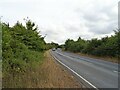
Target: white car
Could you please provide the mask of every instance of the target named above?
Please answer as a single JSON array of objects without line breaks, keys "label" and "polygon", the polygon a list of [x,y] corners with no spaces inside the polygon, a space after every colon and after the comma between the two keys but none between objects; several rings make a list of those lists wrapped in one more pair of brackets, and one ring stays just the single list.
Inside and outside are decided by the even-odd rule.
[{"label": "white car", "polygon": [[52,51],[55,51],[57,49],[53,48]]}]

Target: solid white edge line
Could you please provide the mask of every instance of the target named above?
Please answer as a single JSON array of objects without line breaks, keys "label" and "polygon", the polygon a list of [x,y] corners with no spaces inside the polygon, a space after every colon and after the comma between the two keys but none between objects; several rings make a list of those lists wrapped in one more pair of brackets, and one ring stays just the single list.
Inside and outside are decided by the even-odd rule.
[{"label": "solid white edge line", "polygon": [[120,72],[115,70],[112,72],[119,73],[120,73]]},{"label": "solid white edge line", "polygon": [[71,59],[74,59],[69,56],[67,56],[56,51],[56,53],[57,53],[63,56],[67,57]]},{"label": "solid white edge line", "polygon": [[[92,87],[97,89],[97,87],[92,84],[87,80],[80,75],[69,67],[60,61],[58,60],[60,59],[58,59],[51,54],[54,58],[55,59],[60,63],[71,71],[75,74],[82,79],[87,83],[92,86]],[[61,55],[62,55],[62,54],[61,53]]]}]

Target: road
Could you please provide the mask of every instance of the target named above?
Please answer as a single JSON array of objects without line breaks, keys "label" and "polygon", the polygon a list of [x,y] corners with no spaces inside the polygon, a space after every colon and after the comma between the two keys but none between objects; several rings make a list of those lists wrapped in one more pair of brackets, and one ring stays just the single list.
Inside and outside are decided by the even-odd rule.
[{"label": "road", "polygon": [[55,51],[50,51],[52,55],[57,61],[63,65],[72,72],[74,73],[77,78],[80,78],[77,80],[83,80],[85,84],[86,83],[93,88],[118,88],[118,64],[116,64],[114,63],[101,60],[99,60],[95,59],[82,56],[72,53],[68,52],[63,52],[63,51],[59,49]]}]

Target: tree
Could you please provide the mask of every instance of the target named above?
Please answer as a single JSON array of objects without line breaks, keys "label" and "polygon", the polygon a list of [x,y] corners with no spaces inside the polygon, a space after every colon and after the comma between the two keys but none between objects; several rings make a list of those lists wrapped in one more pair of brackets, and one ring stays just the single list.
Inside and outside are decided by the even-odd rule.
[{"label": "tree", "polygon": [[[3,30],[2,39],[3,37],[2,44],[3,47],[2,48],[3,53],[2,51],[3,61],[3,71],[10,71],[8,70],[14,71],[18,71],[19,68],[21,71],[25,68],[22,67],[27,67],[28,63],[30,63],[36,60],[37,60],[38,54],[37,52],[39,52],[39,55],[45,50],[46,46],[46,44],[43,37],[39,34],[37,30],[38,30],[34,23],[32,21],[28,20],[26,23],[26,26],[23,26],[22,23],[18,22],[13,26],[11,27],[7,24],[2,23],[2,32]],[[39,59],[40,61],[40,58]]]},{"label": "tree", "polygon": [[65,50],[68,50],[74,52],[79,52],[89,54],[100,56],[104,56],[117,57],[117,56],[120,57],[120,51],[119,53],[120,49],[120,30],[119,28],[116,32],[115,30],[115,35],[113,35],[110,37],[107,36],[102,38],[98,40],[97,38],[89,40],[85,41],[87,40],[81,39],[81,37],[79,37],[77,41],[71,40],[70,39],[66,40],[65,45]]}]

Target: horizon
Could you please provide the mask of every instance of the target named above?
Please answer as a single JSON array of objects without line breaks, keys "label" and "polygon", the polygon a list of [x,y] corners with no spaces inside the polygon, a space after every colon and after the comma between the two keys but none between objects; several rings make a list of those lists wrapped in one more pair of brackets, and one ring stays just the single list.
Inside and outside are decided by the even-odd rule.
[{"label": "horizon", "polygon": [[60,44],[64,44],[65,41],[70,38],[76,41],[80,36],[82,39],[89,40],[93,38],[97,38],[99,39],[103,37],[108,36],[114,35],[114,31],[117,27],[118,28],[118,4],[118,0],[112,1],[114,0],[97,0],[99,1],[93,0],[83,0],[85,1],[77,0],[61,0],[57,1],[53,0],[29,0],[23,1],[25,0],[17,1],[13,0],[9,1],[10,0],[3,0],[5,1],[0,1],[0,12],[1,10],[0,16],[4,16],[1,19],[2,22],[9,22],[10,25],[14,25],[17,21],[19,21],[24,24],[25,23],[23,19],[27,17],[38,25],[39,31],[42,33],[39,33],[43,36],[46,36],[45,40],[47,43],[54,42]]}]

